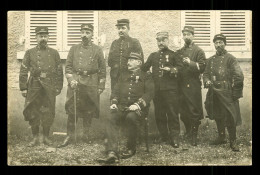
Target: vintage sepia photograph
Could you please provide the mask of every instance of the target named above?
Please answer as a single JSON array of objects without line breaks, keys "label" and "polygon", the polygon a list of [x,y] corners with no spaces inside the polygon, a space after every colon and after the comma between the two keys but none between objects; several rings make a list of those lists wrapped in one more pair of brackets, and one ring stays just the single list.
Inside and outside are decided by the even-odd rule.
[{"label": "vintage sepia photograph", "polygon": [[12,166],[252,166],[252,11],[248,10],[106,10],[99,11],[83,10],[58,11],[47,10],[35,11],[7,11],[8,48],[7,69],[8,88],[7,165]]}]

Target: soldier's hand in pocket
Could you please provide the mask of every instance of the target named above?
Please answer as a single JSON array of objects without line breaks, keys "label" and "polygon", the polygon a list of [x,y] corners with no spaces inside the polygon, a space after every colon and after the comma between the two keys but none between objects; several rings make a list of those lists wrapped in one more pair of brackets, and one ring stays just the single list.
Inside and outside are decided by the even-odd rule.
[{"label": "soldier's hand in pocket", "polygon": [[27,90],[22,90],[24,91],[21,91],[23,97],[26,97],[27,95]]}]

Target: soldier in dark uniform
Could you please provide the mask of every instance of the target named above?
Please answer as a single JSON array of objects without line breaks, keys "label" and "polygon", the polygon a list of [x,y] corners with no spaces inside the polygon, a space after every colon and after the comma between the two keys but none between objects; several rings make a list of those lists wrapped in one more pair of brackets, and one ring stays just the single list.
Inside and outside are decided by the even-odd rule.
[{"label": "soldier in dark uniform", "polygon": [[213,41],[215,45],[216,50],[216,54],[208,59],[205,71],[203,75],[203,79],[205,88],[209,88],[206,98],[205,107],[210,119],[214,119],[216,121],[219,137],[210,144],[217,145],[226,143],[225,136],[225,128],[226,126],[229,134],[230,146],[233,151],[239,151],[239,148],[236,142],[236,126],[242,124],[239,105],[239,100],[243,95],[243,84],[244,78],[243,73],[236,58],[225,50],[226,42],[226,38],[223,34],[219,34],[214,37]]},{"label": "soldier in dark uniform", "polygon": [[127,138],[127,142],[126,149],[122,154],[122,158],[128,158],[134,155],[136,151],[136,140],[139,123],[144,115],[148,113],[148,107],[150,102],[153,97],[154,93],[154,83],[150,73],[149,74],[140,70],[140,66],[142,65],[142,55],[132,52],[128,60],[128,69],[121,73],[119,80],[111,94],[111,115],[107,122],[107,129],[106,129],[108,141],[107,146],[107,157],[104,159],[98,160],[107,163],[113,163],[118,160],[119,153],[118,148],[118,141],[119,137],[118,134],[120,124],[124,121],[126,125]]},{"label": "soldier in dark uniform", "polygon": [[198,129],[201,122],[200,121],[203,117],[202,99],[201,88],[202,85],[201,80],[201,74],[204,72],[206,59],[204,51],[200,48],[193,42],[194,34],[194,28],[190,26],[185,26],[182,31],[183,35],[183,40],[185,41],[185,45],[180,50],[176,51],[183,61],[184,65],[183,69],[180,72],[180,117],[183,122],[185,126],[186,132],[185,137],[189,139],[191,138],[191,144],[196,147],[197,144],[197,139]]},{"label": "soldier in dark uniform", "polygon": [[108,66],[111,67],[110,73],[111,81],[111,90],[113,90],[115,85],[117,82],[121,72],[122,72],[127,69],[127,65],[128,59],[130,52],[132,52],[141,53],[142,59],[143,62],[143,51],[140,42],[135,38],[130,37],[128,33],[130,29],[129,23],[129,19],[119,19],[121,20],[117,20],[117,24],[116,24],[118,31],[119,36],[120,38],[116,40],[113,41],[111,45],[108,57]]},{"label": "soldier in dark uniform", "polygon": [[75,120],[74,91],[76,91],[76,121],[79,117],[83,118],[83,140],[88,143],[91,143],[91,139],[89,137],[89,129],[91,125],[92,119],[94,117],[99,118],[99,97],[105,88],[106,68],[104,57],[102,49],[98,46],[92,43],[91,39],[93,35],[93,26],[90,24],[81,24],[81,31],[82,43],[77,45],[72,46],[70,50],[66,61],[65,72],[66,77],[68,82],[68,86],[67,97],[65,107],[67,115],[68,113],[67,128],[67,136],[63,143],[57,147],[62,147],[66,146],[73,140],[75,132]]},{"label": "soldier in dark uniform", "polygon": [[[179,139],[180,125],[178,115],[178,70],[182,68],[182,63],[177,54],[173,51],[168,48],[168,42],[169,44],[168,36],[168,32],[158,32],[157,35],[157,42],[159,49],[159,51],[150,54],[146,62],[142,67],[142,71],[148,71],[152,66],[152,75],[154,80],[155,86],[155,96],[153,100],[155,109],[155,118],[158,129],[161,137],[161,141],[165,142],[170,138],[170,144],[174,147],[179,147]],[[169,132],[167,131],[169,127]]]},{"label": "soldier in dark uniform", "polygon": [[[63,86],[63,72],[60,57],[58,51],[47,46],[49,35],[47,27],[36,27],[35,31],[38,45],[35,47],[26,51],[25,55],[20,68],[19,83],[22,94],[25,98],[25,104],[23,114],[26,122],[28,120],[32,130],[33,137],[33,141],[29,143],[29,146],[36,146],[39,142],[39,127],[41,122],[43,129],[43,143],[47,145],[51,145],[53,143],[48,139],[50,127],[53,123],[55,115],[55,106],[56,96],[60,93]],[[28,81],[28,72],[30,72],[30,76]]]}]

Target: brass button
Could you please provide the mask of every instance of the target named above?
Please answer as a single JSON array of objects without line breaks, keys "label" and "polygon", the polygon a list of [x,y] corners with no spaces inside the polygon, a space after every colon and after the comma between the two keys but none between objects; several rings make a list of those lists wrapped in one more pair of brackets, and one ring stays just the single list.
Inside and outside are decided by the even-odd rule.
[{"label": "brass button", "polygon": [[190,87],[189,83],[188,85],[187,83],[187,87]]}]

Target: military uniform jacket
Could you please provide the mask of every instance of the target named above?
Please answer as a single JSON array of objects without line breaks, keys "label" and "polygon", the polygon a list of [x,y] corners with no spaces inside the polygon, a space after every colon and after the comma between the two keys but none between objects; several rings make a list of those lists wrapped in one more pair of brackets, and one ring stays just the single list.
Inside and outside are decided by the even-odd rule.
[{"label": "military uniform jacket", "polygon": [[[179,75],[174,73],[174,70],[177,70],[177,73],[183,66],[183,65],[180,59],[177,54],[173,51],[167,48],[161,51],[151,53],[146,62],[142,67],[143,72],[144,71],[148,71],[152,66],[152,75],[154,80],[155,86],[155,91],[160,90],[176,90],[178,89],[178,85]],[[164,71],[158,68],[162,66],[162,64],[165,68],[166,66],[171,68],[170,72],[168,72]]]},{"label": "military uniform jacket", "polygon": [[[203,77],[204,84],[209,80],[214,83],[211,89],[216,96],[219,100],[226,108],[230,113],[234,119],[237,125],[241,124],[241,118],[239,104],[238,100],[233,100],[243,97],[243,84],[244,78],[243,73],[240,67],[238,62],[234,56],[225,51],[219,55],[215,54],[207,60],[207,64]],[[212,103],[213,98],[212,97],[213,94],[208,91],[206,98],[205,105],[208,114],[212,118],[214,118],[214,115],[218,115],[218,113],[212,113],[211,108],[213,104]],[[213,80],[213,75],[215,77]],[[218,105],[217,103],[213,105]]]},{"label": "military uniform jacket", "polygon": [[[75,80],[81,84],[87,87],[87,93],[89,97],[96,106],[96,113],[95,117],[98,118],[99,116],[99,100],[98,89],[105,90],[106,68],[105,61],[102,49],[98,46],[90,42],[87,46],[82,45],[84,44],[79,44],[71,47],[66,61],[65,72],[66,77],[69,84],[73,80]],[[69,85],[67,93],[65,108],[68,114],[69,109],[73,103],[73,91]]]},{"label": "military uniform jacket", "polygon": [[105,88],[106,68],[104,57],[102,49],[98,46],[92,43],[89,43],[88,46],[84,46],[83,44],[79,44],[71,47],[71,48],[67,57],[65,69],[65,74],[68,81],[70,83],[73,79],[84,85],[88,86],[92,86],[98,88],[103,89]]},{"label": "military uniform jacket", "polygon": [[112,67],[111,68],[110,72],[111,78],[118,78],[120,72],[127,70],[127,64],[129,56],[131,52],[135,52],[141,54],[143,60],[143,51],[140,42],[136,39],[128,36],[124,39],[120,38],[116,40],[113,41],[111,45],[108,57],[108,66]]},{"label": "military uniform jacket", "polygon": [[[55,98],[60,92],[63,86],[63,72],[60,57],[58,51],[47,46],[46,49],[41,49],[37,46],[33,48],[28,50],[27,50],[24,56],[20,69],[19,82],[20,90],[28,90],[27,95],[25,102],[25,106],[24,111],[25,120],[30,120],[30,112],[28,108],[33,102],[37,97],[39,91],[41,87],[45,89],[46,94],[50,100],[51,111],[54,118],[55,110]],[[30,76],[28,80],[28,72],[30,72]]]},{"label": "military uniform jacket", "polygon": [[111,97],[111,103],[114,104],[118,104],[120,110],[123,110],[131,105],[135,103],[137,103],[140,107],[142,111],[145,110],[154,96],[154,82],[152,78],[151,74],[149,74],[140,70],[136,71],[138,72],[133,72],[126,70],[121,75],[118,82],[115,86],[115,90],[112,92]]},{"label": "military uniform jacket", "polygon": [[199,115],[201,119],[203,118],[202,99],[201,88],[202,84],[201,81],[201,77],[200,75],[204,72],[206,64],[206,59],[205,54],[203,50],[193,43],[192,43],[189,47],[185,46],[176,52],[181,58],[182,60],[185,56],[190,58],[190,64],[188,65],[184,65],[183,69],[180,72],[180,89],[181,91],[180,100],[186,101],[186,103],[192,114],[193,115]]}]

